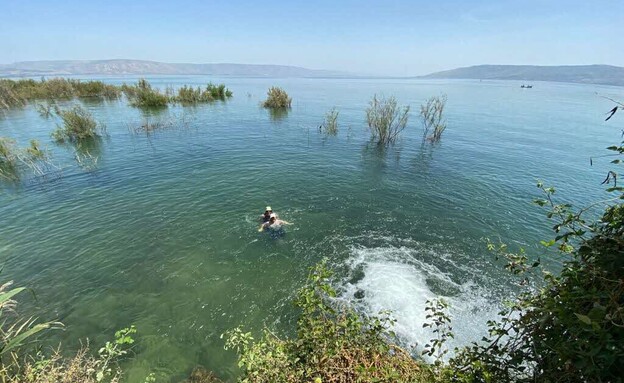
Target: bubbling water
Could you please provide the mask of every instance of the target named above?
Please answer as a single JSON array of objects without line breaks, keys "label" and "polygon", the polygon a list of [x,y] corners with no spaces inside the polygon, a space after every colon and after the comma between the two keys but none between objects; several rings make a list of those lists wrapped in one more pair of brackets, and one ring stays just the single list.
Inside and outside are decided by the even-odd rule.
[{"label": "bubbling water", "polygon": [[487,279],[473,271],[475,279],[456,278],[457,273],[465,274],[467,267],[458,267],[453,260],[453,253],[437,253],[438,260],[446,260],[442,264],[448,269],[444,272],[440,266],[424,261],[433,252],[425,248],[413,248],[388,246],[372,248],[352,248],[350,258],[345,262],[349,272],[349,278],[342,281],[340,288],[343,293],[343,297],[351,301],[357,309],[369,315],[375,315],[384,310],[390,310],[396,322],[393,329],[402,346],[413,350],[414,354],[421,354],[425,344],[436,337],[431,328],[422,326],[427,322],[425,307],[428,300],[442,298],[448,303],[454,337],[447,342],[446,347],[451,350],[481,339],[487,332],[486,320],[495,319],[500,308],[501,298],[486,285]]}]

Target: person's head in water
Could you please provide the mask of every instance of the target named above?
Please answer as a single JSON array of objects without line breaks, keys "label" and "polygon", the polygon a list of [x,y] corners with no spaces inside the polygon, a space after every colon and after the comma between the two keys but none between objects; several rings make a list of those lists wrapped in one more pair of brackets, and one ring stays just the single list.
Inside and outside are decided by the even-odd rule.
[{"label": "person's head in water", "polygon": [[274,224],[275,223],[277,218],[276,219],[276,215],[272,213],[270,216],[270,221],[269,219],[270,224]]},{"label": "person's head in water", "polygon": [[269,219],[271,215],[273,212],[270,206],[268,206],[265,208],[264,217],[268,219]]}]

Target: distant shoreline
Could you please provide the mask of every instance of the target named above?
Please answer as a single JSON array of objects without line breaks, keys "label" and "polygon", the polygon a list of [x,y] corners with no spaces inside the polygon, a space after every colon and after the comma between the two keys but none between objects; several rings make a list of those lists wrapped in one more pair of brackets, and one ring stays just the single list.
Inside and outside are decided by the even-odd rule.
[{"label": "distant shoreline", "polygon": [[624,68],[610,65],[532,66],[526,65],[480,65],[437,72],[422,76],[403,76],[367,75],[328,70],[309,69],[302,67],[279,65],[235,64],[224,63],[216,64],[198,64],[168,63],[140,60],[92,60],[88,61],[32,61],[9,64],[0,64],[0,77],[6,78],[43,77],[108,76],[126,77],[149,76],[204,76],[252,78],[292,78],[315,79],[386,79],[411,80],[415,79],[430,80],[486,80],[533,82],[537,81],[614,86],[624,86]]}]

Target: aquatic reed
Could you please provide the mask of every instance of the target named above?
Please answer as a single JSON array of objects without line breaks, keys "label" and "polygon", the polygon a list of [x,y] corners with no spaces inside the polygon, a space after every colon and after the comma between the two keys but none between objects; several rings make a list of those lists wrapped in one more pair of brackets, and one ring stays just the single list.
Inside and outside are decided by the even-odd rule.
[{"label": "aquatic reed", "polygon": [[373,139],[380,145],[387,145],[396,141],[400,134],[406,127],[408,121],[410,106],[399,107],[395,97],[385,98],[383,96],[379,99],[376,94],[369,103],[369,106],[366,111],[367,121]]},{"label": "aquatic reed", "polygon": [[168,106],[170,99],[166,94],[161,93],[158,89],[154,89],[148,81],[144,79],[140,79],[134,86],[122,85],[122,89],[129,101],[131,106],[141,108],[163,108]]},{"label": "aquatic reed", "polygon": [[267,93],[267,98],[262,104],[264,108],[273,109],[286,109],[291,107],[292,100],[289,96],[286,91],[281,88],[277,87],[271,87]]},{"label": "aquatic reed", "polygon": [[[433,142],[438,142],[440,139],[442,134],[446,128],[446,122],[443,114],[447,98],[446,94],[441,96],[435,96],[428,99],[424,105],[422,103],[420,113],[423,124],[423,139],[427,139]],[[432,131],[431,135],[428,134]]]},{"label": "aquatic reed", "polygon": [[339,112],[334,106],[330,111],[326,113],[324,123],[320,126],[326,135],[336,136],[338,132],[338,125],[337,121]]},{"label": "aquatic reed", "polygon": [[72,108],[58,111],[58,115],[62,121],[62,125],[58,125],[56,130],[52,134],[52,138],[58,142],[64,142],[68,141],[74,143],[78,142],[82,140],[95,138],[100,136],[105,130],[104,126],[97,123],[89,111],[79,105],[72,106]]}]

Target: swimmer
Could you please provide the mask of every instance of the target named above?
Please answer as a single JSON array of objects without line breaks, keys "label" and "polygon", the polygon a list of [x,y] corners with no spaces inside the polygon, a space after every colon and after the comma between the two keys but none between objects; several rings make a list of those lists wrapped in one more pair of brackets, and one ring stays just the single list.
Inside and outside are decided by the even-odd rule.
[{"label": "swimmer", "polygon": [[273,212],[271,207],[269,206],[268,205],[265,209],[264,215],[263,213],[260,218],[260,219],[262,223],[268,223],[272,214],[276,216],[277,219],[277,214]]},{"label": "swimmer", "polygon": [[279,220],[275,214],[274,213],[270,215],[269,221],[262,224],[258,230],[258,232],[261,232],[267,229],[275,227],[278,227],[282,225],[289,225],[292,223],[283,220]]}]

